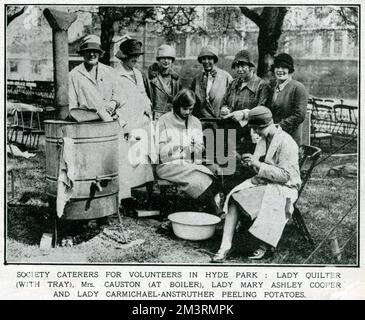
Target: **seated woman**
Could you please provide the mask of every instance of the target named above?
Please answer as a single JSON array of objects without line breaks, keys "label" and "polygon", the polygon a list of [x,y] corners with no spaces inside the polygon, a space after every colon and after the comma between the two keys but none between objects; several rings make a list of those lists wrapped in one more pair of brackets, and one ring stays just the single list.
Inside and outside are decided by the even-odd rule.
[{"label": "seated woman", "polygon": [[298,196],[298,190],[301,183],[299,167],[298,146],[291,136],[273,123],[272,112],[264,106],[257,106],[248,112],[248,124],[261,138],[257,143],[254,154],[242,154],[242,161],[244,165],[254,170],[257,174],[234,188],[227,196],[223,211],[227,212],[225,221],[222,240],[220,248],[210,262],[220,263],[225,260],[231,249],[232,242],[239,215],[244,215],[251,225],[248,230],[258,241],[257,248],[249,258],[254,259],[260,259],[270,252],[271,247],[276,247],[281,237],[285,225],[293,211],[293,205]]},{"label": "seated woman", "polygon": [[188,89],[182,89],[175,97],[173,101],[173,110],[161,116],[158,121],[157,126],[156,139],[160,157],[160,162],[156,168],[156,172],[159,178],[177,184],[179,188],[191,197],[198,200],[204,205],[209,213],[219,216],[222,212],[215,202],[214,197],[216,186],[214,182],[214,174],[206,167],[201,164],[201,156],[203,149],[203,135],[201,122],[195,117],[191,115],[196,101],[195,93]]}]

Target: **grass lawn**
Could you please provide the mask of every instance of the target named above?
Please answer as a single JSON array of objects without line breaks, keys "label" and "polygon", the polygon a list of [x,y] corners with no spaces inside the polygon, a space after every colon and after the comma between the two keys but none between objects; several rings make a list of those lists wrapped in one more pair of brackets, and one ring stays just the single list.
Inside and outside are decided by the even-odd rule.
[{"label": "grass lawn", "polygon": [[[137,263],[202,264],[209,263],[211,255],[218,249],[223,229],[219,227],[211,239],[197,242],[178,239],[172,234],[160,234],[156,232],[161,221],[155,219],[123,217],[123,225],[128,239],[132,245],[121,244],[120,229],[117,217],[110,217],[109,225],[102,229],[91,223],[64,221],[60,228],[59,243],[62,244],[62,239],[67,236],[72,239],[74,245],[70,247],[60,245],[48,252],[42,252],[39,245],[43,233],[51,230],[52,218],[47,205],[45,173],[45,154],[42,148],[35,157],[28,159],[18,158],[9,160],[15,163],[15,202],[7,207],[7,262],[12,263],[58,262],[73,263]],[[328,170],[336,165],[356,164],[357,156],[350,155],[342,157],[331,157],[315,168],[298,203],[310,232],[317,246],[352,205],[357,203],[357,178],[327,177]],[[326,240],[306,264],[333,264],[350,265],[357,264],[357,205],[335,230],[340,247],[345,244],[340,262],[331,254],[330,240]],[[289,222],[276,250],[274,257],[254,263],[275,264],[302,264],[313,250],[302,238],[292,222]],[[247,237],[236,231],[234,251],[226,263],[252,264],[245,251]],[[185,205],[187,201],[170,193],[163,202],[170,201],[178,205]],[[356,144],[351,144],[342,152],[356,152]],[[7,194],[10,200],[10,184],[8,180]],[[334,145],[339,145],[342,141],[336,141]],[[136,193],[137,198],[142,193]]]}]

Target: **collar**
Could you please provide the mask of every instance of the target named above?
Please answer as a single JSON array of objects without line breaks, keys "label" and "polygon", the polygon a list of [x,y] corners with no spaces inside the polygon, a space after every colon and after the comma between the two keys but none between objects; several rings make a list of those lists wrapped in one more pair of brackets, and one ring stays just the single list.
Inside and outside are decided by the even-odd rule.
[{"label": "collar", "polygon": [[163,73],[162,74],[161,69],[158,64],[159,63],[155,63],[148,67],[148,76],[150,80],[154,79],[155,78],[159,75],[164,78],[165,77],[169,77],[170,75],[172,79],[177,80],[179,77],[179,75],[175,72],[171,66]]},{"label": "collar", "polygon": [[212,77],[216,77],[217,74],[217,70],[214,66],[213,69],[211,71],[207,72],[203,69],[203,76],[207,76],[211,75]]},{"label": "collar", "polygon": [[101,66],[100,61],[97,65],[97,79],[96,79],[93,77],[91,75],[87,70],[84,63],[82,63],[76,67],[79,72],[89,79],[94,83],[98,83],[96,82],[100,80],[102,81]]},{"label": "collar", "polygon": [[[276,125],[277,130],[276,131],[272,138],[270,145],[267,151],[265,159],[267,158],[268,159],[272,158],[276,151],[277,151],[278,147],[281,142],[281,140],[280,138],[283,131],[280,125]],[[265,142],[266,144],[266,140],[265,138]]]},{"label": "collar", "polygon": [[236,88],[238,88],[240,90],[246,88],[253,92],[256,92],[258,88],[259,84],[261,80],[256,74],[253,74],[252,78],[248,81],[244,87],[241,87],[242,83],[242,81],[238,78],[237,77],[237,81]]},{"label": "collar", "polygon": [[122,62],[117,65],[117,68],[119,75],[128,77],[129,78],[133,70],[133,72],[135,75],[135,68],[133,68],[132,71],[131,71],[125,68]]},{"label": "collar", "polygon": [[159,75],[164,78],[170,76],[171,74],[171,67],[170,67],[166,69],[164,69],[159,66]]},{"label": "collar", "polygon": [[280,92],[281,91],[285,88],[285,87],[291,80],[291,78],[288,78],[288,79],[283,82],[284,83],[278,84],[277,84],[275,89]]}]

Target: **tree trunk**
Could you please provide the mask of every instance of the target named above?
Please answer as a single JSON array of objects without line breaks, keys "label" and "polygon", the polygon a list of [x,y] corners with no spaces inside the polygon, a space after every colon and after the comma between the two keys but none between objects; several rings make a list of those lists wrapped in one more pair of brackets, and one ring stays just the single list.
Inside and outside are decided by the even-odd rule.
[{"label": "tree trunk", "polygon": [[259,26],[258,47],[259,56],[257,74],[261,77],[265,77],[268,73],[271,62],[278,49],[278,42],[282,33],[282,28],[284,20],[287,10],[285,7],[265,7],[260,17],[261,23]]},{"label": "tree trunk", "polygon": [[111,19],[107,16],[102,16],[101,19],[101,46],[102,48],[105,52],[103,56],[101,57],[100,61],[106,65],[110,65],[110,55],[113,37],[114,37],[114,20]]}]

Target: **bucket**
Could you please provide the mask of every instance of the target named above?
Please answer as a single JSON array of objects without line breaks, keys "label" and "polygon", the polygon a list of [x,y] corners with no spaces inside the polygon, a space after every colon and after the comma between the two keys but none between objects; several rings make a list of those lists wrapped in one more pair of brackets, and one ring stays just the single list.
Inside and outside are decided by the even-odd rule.
[{"label": "bucket", "polygon": [[180,238],[187,240],[204,240],[208,239],[213,236],[217,225],[221,220],[219,217],[207,213],[199,212],[185,211],[187,212],[177,212],[169,215],[168,218],[172,223],[172,227],[175,235]]},{"label": "bucket", "polygon": [[119,127],[117,121],[103,122],[88,122],[80,123],[57,120],[45,120],[46,154],[46,181],[47,189],[46,191],[50,198],[51,203],[55,203],[57,196],[57,189],[59,169],[63,144],[63,138],[67,137],[72,139],[74,157],[72,156],[75,175],[74,180],[72,196],[65,206],[62,218],[71,220],[92,219],[104,217],[117,213],[119,205],[118,200],[119,183],[118,176],[118,153],[119,149],[118,138]]}]

